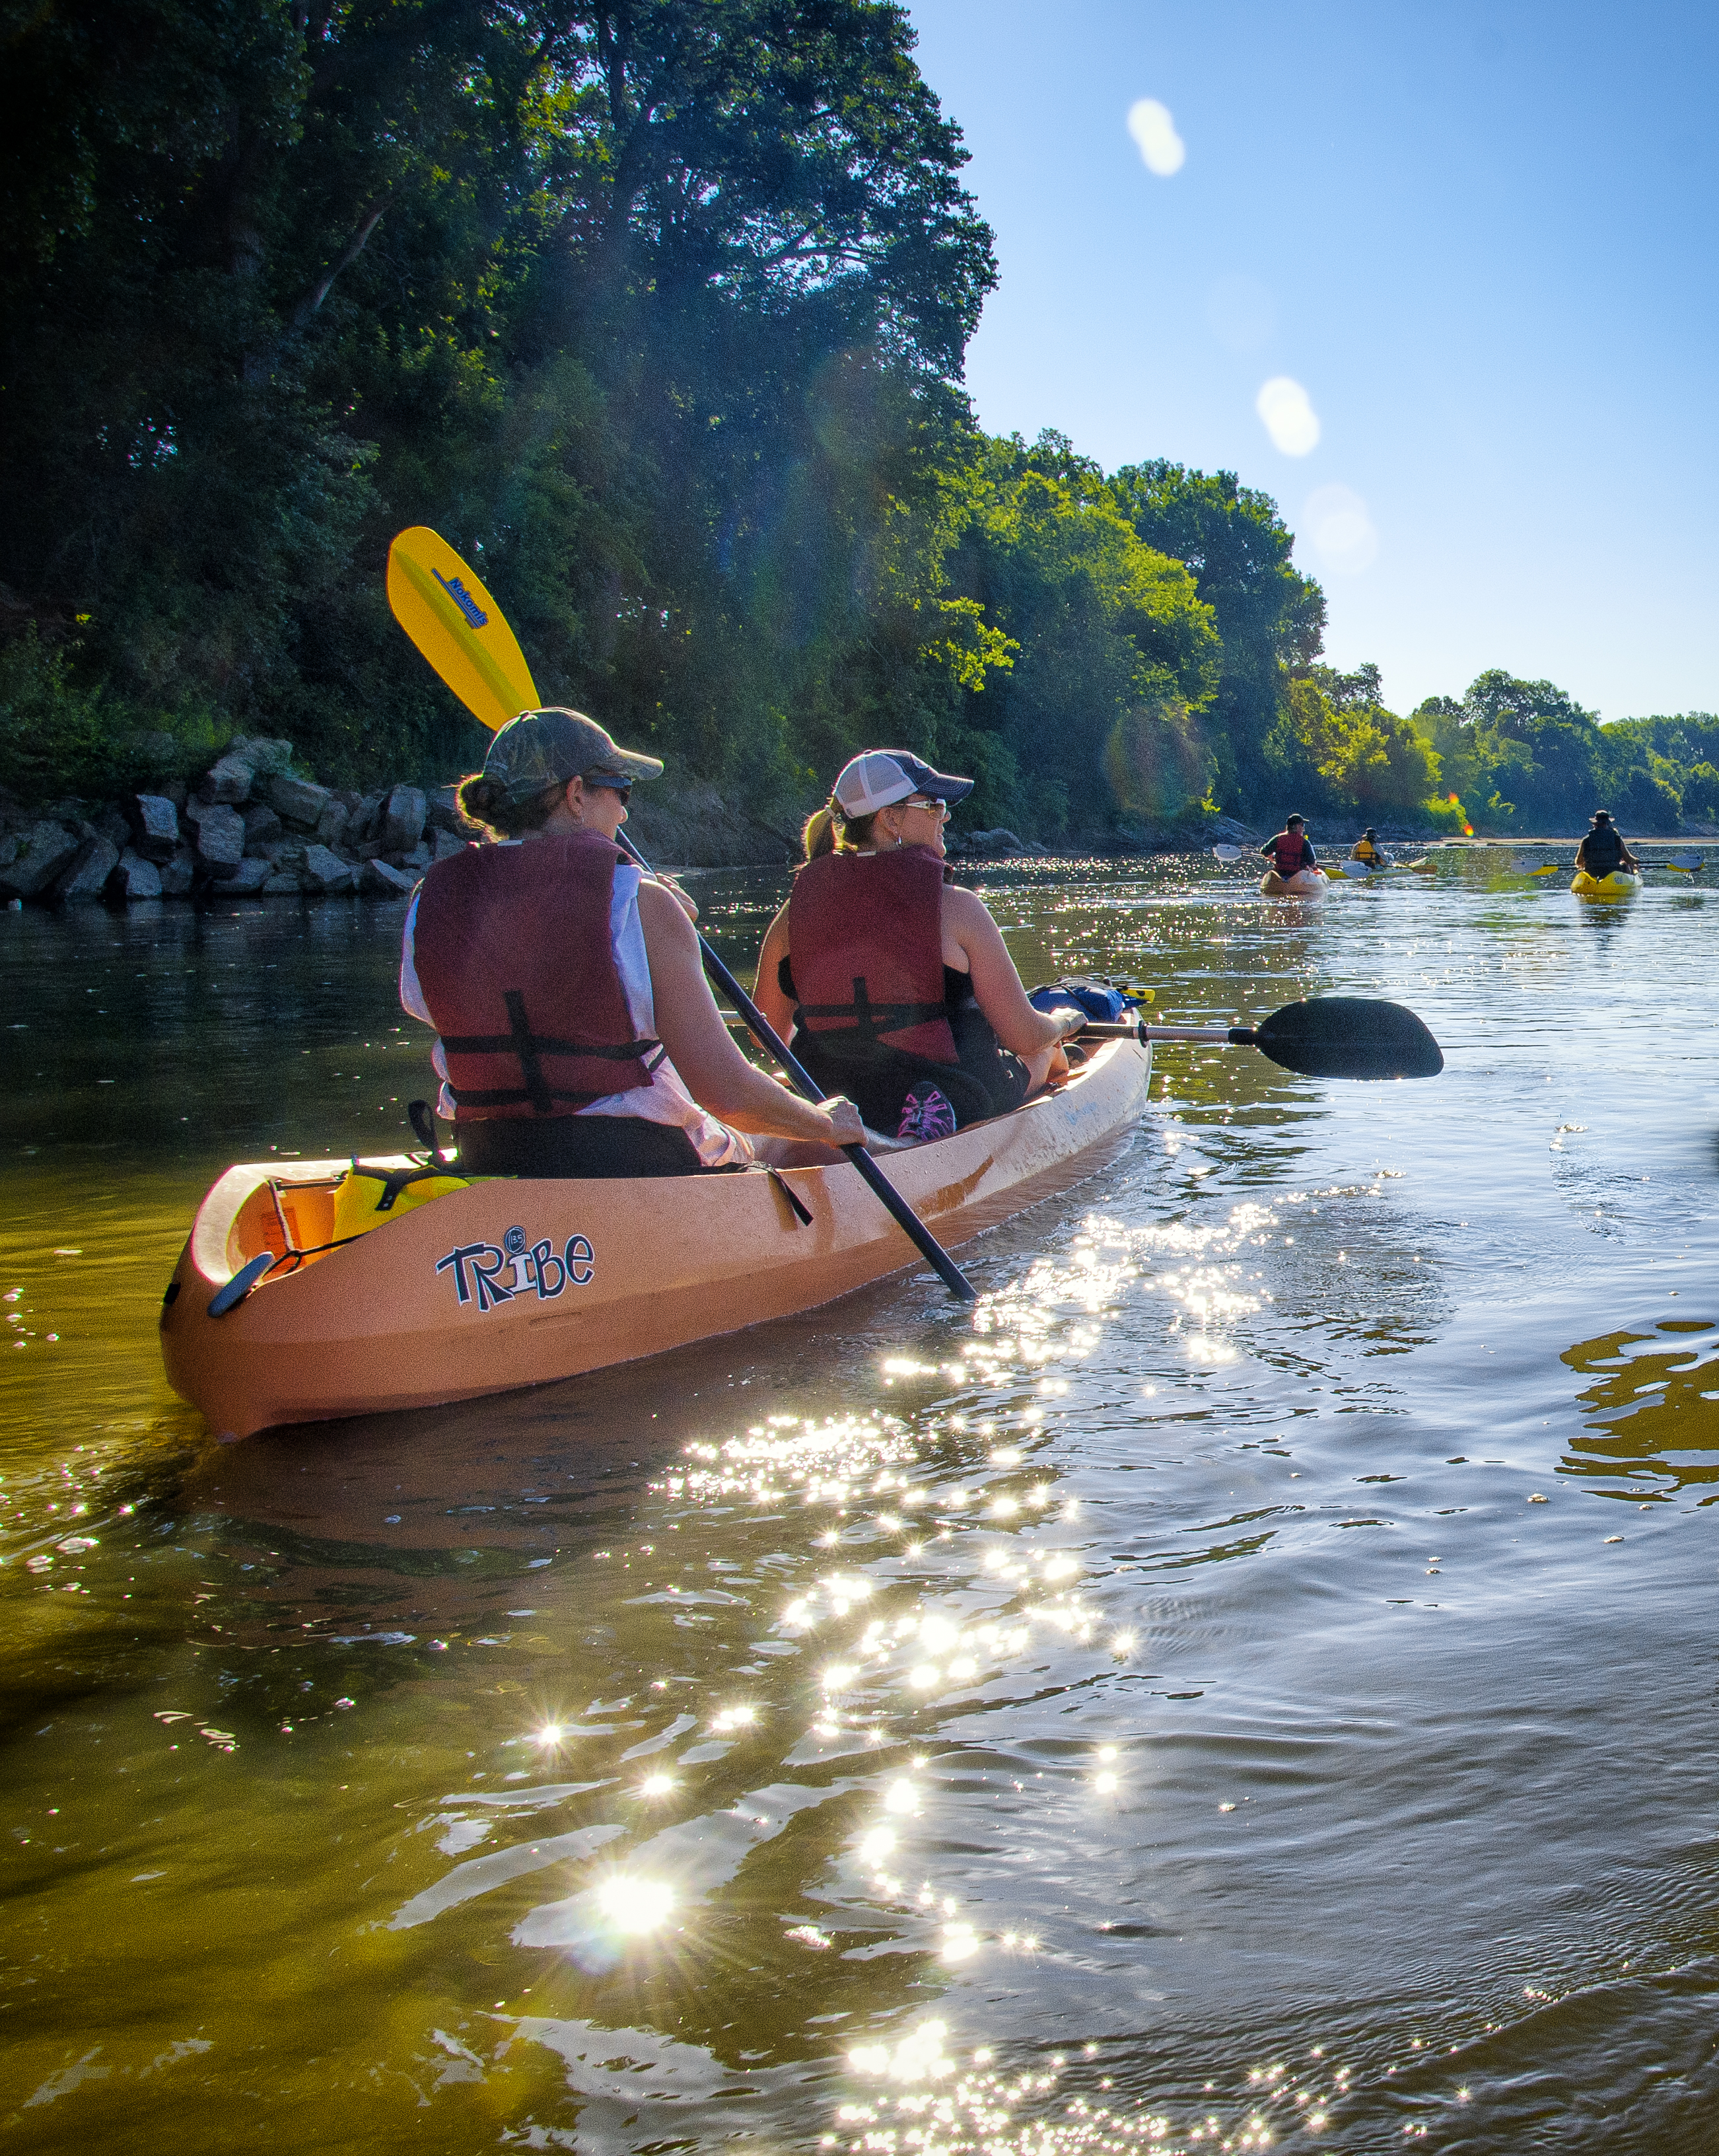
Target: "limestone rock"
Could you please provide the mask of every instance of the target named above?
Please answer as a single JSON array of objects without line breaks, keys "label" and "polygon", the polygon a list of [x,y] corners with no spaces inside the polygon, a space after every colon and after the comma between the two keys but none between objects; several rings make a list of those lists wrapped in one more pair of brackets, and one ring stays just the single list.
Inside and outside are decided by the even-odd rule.
[{"label": "limestone rock", "polygon": [[198,862],[210,875],[223,881],[233,877],[244,855],[245,827],[237,810],[228,805],[207,805],[196,822],[196,853]]},{"label": "limestone rock", "polygon": [[177,810],[172,800],[161,794],[139,793],[134,798],[135,848],[141,859],[157,865],[170,860],[179,842],[180,834]]},{"label": "limestone rock", "polygon": [[238,737],[228,744],[225,755],[249,764],[256,778],[285,773],[289,770],[294,751],[291,742],[280,738]]},{"label": "limestone rock", "polygon": [[400,858],[396,865],[412,872],[416,875],[421,875],[434,857],[432,847],[427,840],[421,839],[410,852]]},{"label": "limestone rock", "polygon": [[1020,838],[1007,828],[999,827],[992,830],[973,832],[968,834],[967,845],[972,854],[982,858],[999,858],[1018,857],[1028,850]]},{"label": "limestone rock", "polygon": [[273,863],[264,859],[249,856],[242,860],[233,872],[220,886],[223,895],[250,895],[259,892],[275,873]]},{"label": "limestone rock", "polygon": [[327,847],[314,844],[306,849],[300,877],[304,888],[321,895],[351,890],[352,884],[352,870]]},{"label": "limestone rock", "polygon": [[329,788],[280,773],[269,778],[266,798],[285,822],[308,830],[316,830],[332,797]]},{"label": "limestone rock", "polygon": [[364,895],[390,896],[408,895],[415,888],[417,879],[413,875],[391,865],[382,860],[373,858],[365,861],[358,871],[357,887]]},{"label": "limestone rock", "polygon": [[466,842],[445,828],[439,827],[434,830],[434,860],[439,862],[464,850]]},{"label": "limestone rock", "polygon": [[251,762],[232,749],[222,757],[199,783],[198,792],[204,801],[220,805],[233,805],[244,803],[250,796],[256,773]]},{"label": "limestone rock", "polygon": [[302,896],[302,887],[298,873],[294,870],[273,873],[262,886],[260,896]]},{"label": "limestone rock", "polygon": [[269,842],[280,839],[284,829],[282,820],[275,810],[266,802],[256,800],[247,805],[242,814],[248,850],[258,854]]},{"label": "limestone rock", "polygon": [[130,901],[160,898],[162,895],[162,873],[159,866],[131,847],[122,851],[108,881],[107,896]]},{"label": "limestone rock", "polygon": [[316,827],[315,835],[319,843],[331,849],[336,849],[345,843],[349,834],[351,812],[344,803],[336,798],[330,798]]},{"label": "limestone rock", "polygon": [[43,895],[73,865],[85,842],[56,820],[43,819],[23,832],[23,846],[17,859],[0,873],[0,897],[28,899]]},{"label": "limestone rock", "polygon": [[393,787],[382,808],[378,832],[383,854],[404,854],[417,846],[423,830],[427,809],[426,797],[421,790],[404,783]]},{"label": "limestone rock", "polygon": [[97,835],[56,886],[54,896],[65,903],[92,902],[100,899],[120,860],[120,849],[110,839]]},{"label": "limestone rock", "polygon": [[173,897],[187,896],[192,890],[195,877],[195,857],[188,845],[182,845],[160,870],[162,896]]}]

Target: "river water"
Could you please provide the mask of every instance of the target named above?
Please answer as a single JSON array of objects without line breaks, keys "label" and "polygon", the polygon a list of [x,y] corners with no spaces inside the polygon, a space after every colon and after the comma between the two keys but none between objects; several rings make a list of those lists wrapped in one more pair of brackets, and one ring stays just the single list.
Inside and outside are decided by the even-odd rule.
[{"label": "river water", "polygon": [[[155,1312],[195,1200],[230,1160],[399,1146],[403,1101],[428,1089],[423,1035],[392,1006],[398,911],[345,903],[0,915],[8,1120],[0,1239],[5,1881],[0,1947],[0,2127],[17,2148],[492,2149],[1173,2150],[1699,2150],[1719,2146],[1719,1040],[1713,1021],[1714,896],[1686,880],[1609,910],[1450,855],[1435,877],[1276,905],[1208,860],[1055,865],[985,880],[1024,972],[1123,968],[1156,983],[1162,1018],[1233,1022],[1310,993],[1384,993],[1419,1009],[1447,1051],[1441,1079],[1380,1087],[1301,1081],[1247,1050],[1163,1048],[1133,1148],[1106,1173],[968,1247],[985,1301],[962,1314],[921,1273],[797,1321],[532,1394],[215,1446],[161,1377]],[[726,956],[747,963],[782,880],[730,872],[693,880]]]}]

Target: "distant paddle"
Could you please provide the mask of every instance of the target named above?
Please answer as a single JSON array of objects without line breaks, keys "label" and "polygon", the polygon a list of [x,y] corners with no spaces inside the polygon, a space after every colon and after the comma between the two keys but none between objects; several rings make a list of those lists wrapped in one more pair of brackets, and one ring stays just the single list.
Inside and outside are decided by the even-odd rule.
[{"label": "distant paddle", "polygon": [[1085,1032],[1099,1036],[1134,1035],[1147,1040],[1182,1041],[1255,1047],[1270,1060],[1304,1075],[1366,1081],[1419,1078],[1438,1075],[1444,1069],[1443,1051],[1415,1013],[1386,999],[1331,997],[1302,1000],[1276,1010],[1257,1028],[1181,1028],[1121,1024],[1091,1025]]},{"label": "distant paddle", "polygon": [[[428,526],[401,532],[390,547],[387,591],[397,620],[449,688],[493,732],[540,701],[530,670],[500,609],[467,564]],[[978,1291],[890,1183],[863,1145],[841,1148],[897,1224],[957,1299],[976,1301]],[[700,933],[699,941],[705,971],[732,1002],[762,1046],[778,1060],[800,1093],[815,1103],[826,1098]],[[622,830],[616,842],[649,874],[649,865]]]}]

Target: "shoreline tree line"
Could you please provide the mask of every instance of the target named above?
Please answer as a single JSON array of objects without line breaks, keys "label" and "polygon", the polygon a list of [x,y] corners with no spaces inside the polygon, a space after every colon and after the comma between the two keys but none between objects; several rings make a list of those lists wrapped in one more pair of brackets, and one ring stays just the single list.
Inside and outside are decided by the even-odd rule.
[{"label": "shoreline tree line", "polygon": [[290,737],[307,769],[351,785],[403,770],[442,777],[476,760],[470,723],[402,643],[382,595],[387,541],[407,523],[435,524],[502,597],[546,698],[580,706],[680,772],[783,821],[809,803],[856,746],[895,739],[979,778],[972,815],[1050,843],[1138,839],[1223,811],[1259,822],[1281,811],[1451,830],[1572,828],[1603,798],[1628,829],[1719,820],[1719,719],[1699,714],[1601,725],[1554,685],[1494,672],[1404,716],[1388,710],[1376,668],[1343,674],[1321,662],[1326,603],[1267,494],[1160,459],[1106,473],[1061,436],[988,438],[960,388],[963,351],[997,275],[989,231],[961,181],[962,141],[914,65],[912,29],[895,0],[141,0],[123,10],[7,3],[0,11],[6,211],[0,252],[0,783],[22,801],[108,793],[203,767],[233,733]]}]

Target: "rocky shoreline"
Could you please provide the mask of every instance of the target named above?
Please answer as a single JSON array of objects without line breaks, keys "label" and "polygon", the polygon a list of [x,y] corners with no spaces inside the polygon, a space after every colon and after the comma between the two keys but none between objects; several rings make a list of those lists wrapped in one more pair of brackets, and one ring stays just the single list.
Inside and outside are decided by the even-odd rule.
[{"label": "rocky shoreline", "polygon": [[283,741],[236,739],[194,785],[174,781],[95,808],[69,801],[37,813],[0,803],[0,900],[58,904],[236,896],[402,896],[410,892],[428,865],[480,834],[460,814],[452,786],[432,791],[403,782],[367,794],[321,785],[291,772],[292,745]]},{"label": "rocky shoreline", "polygon": [[[196,781],[172,780],[99,806],[71,799],[33,811],[0,792],[0,902],[54,905],[236,897],[405,896],[428,866],[483,834],[460,814],[454,785],[428,788],[406,780],[364,793],[322,784],[294,772],[292,744],[283,740],[238,737]],[[641,844],[663,862],[695,866],[785,865],[794,856],[791,836],[750,816],[735,817],[713,788],[695,786],[634,797],[633,825]],[[958,862],[1090,858],[1093,854],[1202,850],[1216,839],[1256,846],[1261,834],[1222,814],[1184,829],[1131,829],[1053,849],[1004,828],[949,834],[949,856]],[[1414,834],[1381,827],[1381,836],[1401,842]]]}]

